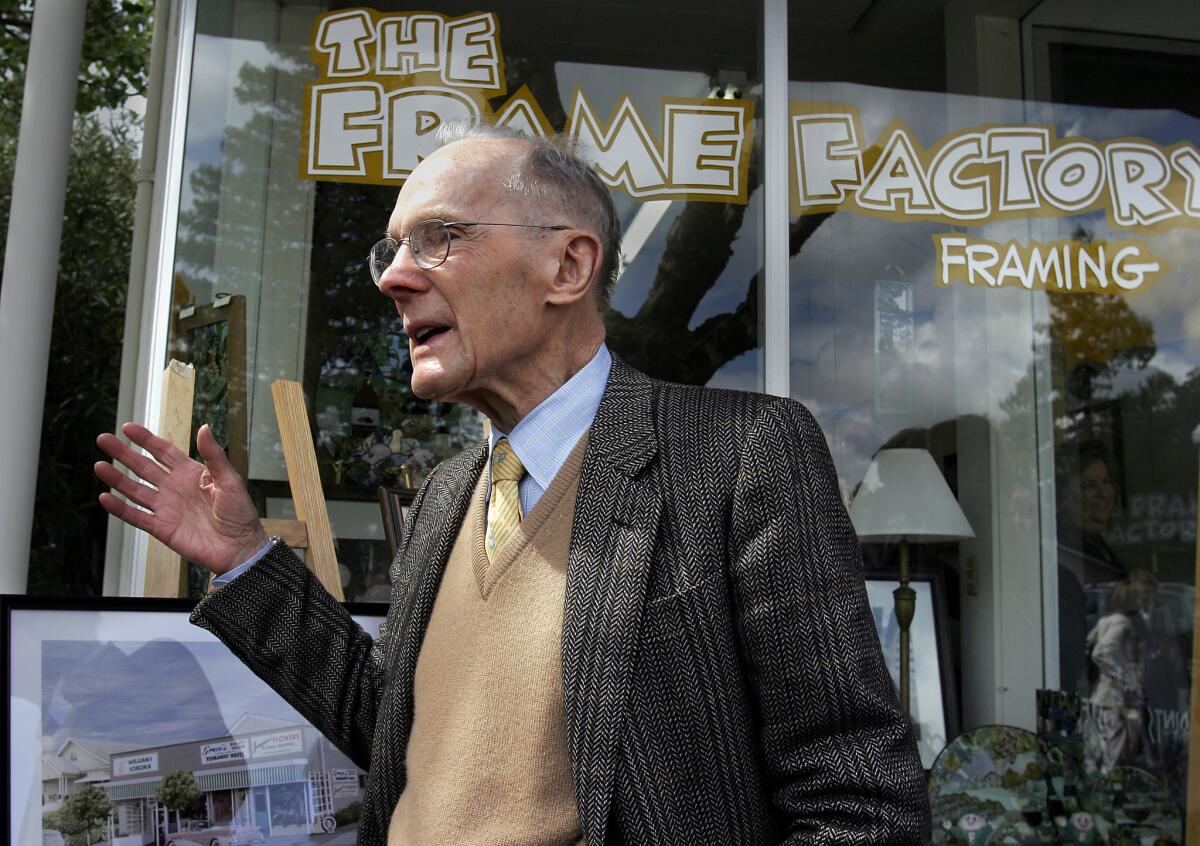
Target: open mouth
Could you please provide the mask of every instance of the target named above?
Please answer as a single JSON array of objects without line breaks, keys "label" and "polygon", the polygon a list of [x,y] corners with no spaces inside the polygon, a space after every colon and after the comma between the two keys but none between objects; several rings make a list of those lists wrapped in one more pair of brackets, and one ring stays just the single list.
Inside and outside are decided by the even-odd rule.
[{"label": "open mouth", "polygon": [[437,336],[449,330],[447,326],[436,326],[421,327],[413,336],[414,340],[419,344],[423,344],[427,343]]}]

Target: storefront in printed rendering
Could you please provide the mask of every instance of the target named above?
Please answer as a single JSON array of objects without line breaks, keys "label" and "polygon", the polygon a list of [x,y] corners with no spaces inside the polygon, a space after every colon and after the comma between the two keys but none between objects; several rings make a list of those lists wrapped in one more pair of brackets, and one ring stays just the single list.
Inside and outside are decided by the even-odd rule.
[{"label": "storefront in printed rendering", "polygon": [[[113,805],[114,834],[125,844],[153,842],[156,824],[161,837],[182,832],[212,832],[212,837],[225,837],[231,831],[245,832],[242,837],[253,839],[255,830],[265,837],[330,833],[337,829],[335,813],[360,800],[365,774],[313,728],[307,724],[287,725],[279,721],[248,715],[231,728],[229,736],[124,752],[112,756],[112,779],[102,786]],[[171,773],[191,774],[202,797],[203,814],[190,824],[187,813],[161,804],[163,782]]]},{"label": "storefront in printed rendering", "polygon": [[[447,121],[488,119],[536,133],[561,130],[585,146],[612,192],[624,229],[621,279],[606,319],[610,349],[638,368],[663,379],[787,395],[808,405],[824,429],[846,500],[864,505],[881,473],[931,467],[887,534],[861,522],[869,592],[886,655],[899,674],[899,627],[892,597],[904,548],[917,594],[907,692],[930,782],[936,843],[1184,843],[1200,843],[1194,647],[1200,370],[1200,4],[1063,0],[901,0],[603,4],[533,0],[360,7],[244,0],[176,0],[172,20],[157,166],[158,187],[136,356],[135,417],[155,419],[168,356],[197,364],[197,417],[213,420],[268,517],[291,516],[269,385],[276,378],[299,379],[306,392],[348,599],[386,600],[388,555],[375,496],[379,485],[412,490],[438,461],[480,437],[480,418],[470,409],[422,401],[410,393],[407,342],[397,315],[371,284],[364,257],[385,226],[398,189]],[[109,565],[122,593],[140,594],[145,540],[130,532]],[[213,780],[209,793],[244,809],[255,786]],[[954,532],[925,531],[934,518],[956,520]]]}]

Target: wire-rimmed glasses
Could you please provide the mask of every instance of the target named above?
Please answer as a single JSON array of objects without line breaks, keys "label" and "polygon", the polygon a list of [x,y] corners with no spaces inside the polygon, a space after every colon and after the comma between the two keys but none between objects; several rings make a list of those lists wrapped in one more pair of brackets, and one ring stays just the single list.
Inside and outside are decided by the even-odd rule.
[{"label": "wire-rimmed glasses", "polygon": [[450,244],[455,236],[450,227],[477,226],[502,226],[554,230],[565,230],[571,227],[560,225],[541,225],[472,221],[445,221],[438,219],[429,219],[414,225],[407,235],[397,239],[386,236],[372,247],[368,256],[368,263],[373,281],[377,287],[383,274],[395,260],[402,245],[407,243],[418,266],[424,269],[433,269],[443,264],[448,256]]}]

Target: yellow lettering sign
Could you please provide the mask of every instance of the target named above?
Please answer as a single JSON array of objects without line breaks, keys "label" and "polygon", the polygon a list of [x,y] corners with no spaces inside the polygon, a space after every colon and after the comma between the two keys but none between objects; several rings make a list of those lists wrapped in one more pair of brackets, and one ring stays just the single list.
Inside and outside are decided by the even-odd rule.
[{"label": "yellow lettering sign", "polygon": [[858,112],[852,105],[792,102],[790,111],[792,156],[791,214],[849,211],[900,221],[925,220],[957,225],[1029,216],[1059,216],[1103,209],[1113,227],[1154,231],[1177,225],[1200,226],[1200,154],[1195,145],[1184,142],[1165,148],[1143,139],[1124,138],[1102,141],[1077,138],[1058,139],[1052,127],[987,125],[954,133],[926,149],[900,120],[893,121],[872,145],[864,143]]},{"label": "yellow lettering sign", "polygon": [[[314,26],[311,55],[320,77],[307,86],[303,118],[306,153],[301,162],[301,178],[399,185],[435,147],[438,126],[451,121],[490,121],[542,137],[554,131],[528,87],[522,87],[497,110],[490,104],[507,92],[497,18],[489,12],[453,18],[430,12],[383,13],[370,9],[348,9],[321,15]],[[606,184],[639,198],[746,202],[753,102],[745,100],[662,98],[662,138],[655,137],[628,96],[622,96],[607,119],[600,118],[582,93],[577,91],[563,133],[579,142]]]},{"label": "yellow lettering sign", "polygon": [[1011,241],[1004,243],[975,239],[959,233],[934,235],[937,256],[938,282],[945,287],[960,282],[971,287],[993,289],[1005,287],[1072,293],[1094,292],[1127,295],[1143,292],[1168,271],[1166,262],[1152,255],[1144,243],[1130,240],[1085,242],[1065,240],[1048,243]]}]

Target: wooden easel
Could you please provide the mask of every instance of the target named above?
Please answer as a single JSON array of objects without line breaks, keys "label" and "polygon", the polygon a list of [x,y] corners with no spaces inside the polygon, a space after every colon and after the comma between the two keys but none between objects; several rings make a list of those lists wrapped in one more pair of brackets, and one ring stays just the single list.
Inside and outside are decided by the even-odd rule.
[{"label": "wooden easel", "polygon": [[[171,359],[166,369],[157,433],[187,454],[189,448],[195,380],[194,366]],[[147,597],[185,597],[187,593],[187,570],[181,557],[156,538],[150,537],[147,550],[143,595]]]},{"label": "wooden easel", "polygon": [[[290,487],[297,516],[296,520],[263,519],[262,523],[268,535],[278,535],[291,547],[306,550],[306,564],[335,599],[344,601],[339,569],[301,386],[295,381],[277,380],[271,386]],[[189,449],[195,374],[192,366],[172,360],[166,370],[159,434],[186,453]],[[148,597],[182,597],[187,595],[187,570],[182,557],[151,537],[147,554],[144,595]]]},{"label": "wooden easel", "polygon": [[298,381],[276,380],[271,386],[290,488],[297,516],[296,520],[262,520],[264,528],[269,535],[280,535],[290,546],[307,549],[306,564],[332,596],[340,602],[345,600],[325,500],[323,494],[312,436],[302,390]]}]

